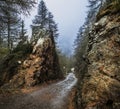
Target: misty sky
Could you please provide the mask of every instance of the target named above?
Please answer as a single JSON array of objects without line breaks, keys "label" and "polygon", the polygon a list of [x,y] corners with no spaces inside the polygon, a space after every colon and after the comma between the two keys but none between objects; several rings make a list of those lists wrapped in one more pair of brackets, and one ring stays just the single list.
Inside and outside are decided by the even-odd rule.
[{"label": "misty sky", "polygon": [[[60,33],[59,37],[58,42],[59,49],[60,47],[63,51],[68,53],[68,54],[72,52],[73,50],[73,44],[75,43],[73,43],[76,37],[76,35],[80,26],[84,23],[86,15],[87,9],[87,0],[44,0],[49,11],[54,15],[54,20],[55,18],[56,23],[58,23],[59,35]],[[29,25],[32,24],[32,21],[30,20],[34,19],[35,14],[36,16],[37,10],[37,5],[36,8],[33,9],[31,13],[31,16],[27,17],[25,21],[26,23],[26,27],[30,29]],[[28,30],[29,34],[32,33],[30,32],[32,31]],[[38,0],[38,2],[39,4],[39,0]]]}]

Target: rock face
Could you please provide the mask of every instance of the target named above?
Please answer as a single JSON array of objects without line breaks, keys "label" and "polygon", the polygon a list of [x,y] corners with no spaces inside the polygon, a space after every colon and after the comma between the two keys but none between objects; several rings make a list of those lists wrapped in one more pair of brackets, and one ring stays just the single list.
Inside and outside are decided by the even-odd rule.
[{"label": "rock face", "polygon": [[4,87],[17,88],[25,86],[33,86],[40,83],[55,79],[62,78],[62,74],[60,68],[59,69],[59,64],[57,56],[55,49],[55,45],[52,39],[50,37],[52,36],[45,36],[44,38],[40,38],[36,43],[34,41],[33,46],[33,48],[32,53],[29,54],[26,59],[17,61],[19,65],[17,72],[17,74],[16,74],[10,79],[8,83],[2,86],[4,89]]},{"label": "rock face", "polygon": [[78,101],[80,101],[82,105],[82,109],[120,109],[120,15],[118,14],[116,15],[107,15],[103,17],[97,22],[95,24],[89,37],[88,49],[87,54],[87,58],[89,61],[87,74],[86,72],[84,79],[82,86],[81,93],[81,99]]}]

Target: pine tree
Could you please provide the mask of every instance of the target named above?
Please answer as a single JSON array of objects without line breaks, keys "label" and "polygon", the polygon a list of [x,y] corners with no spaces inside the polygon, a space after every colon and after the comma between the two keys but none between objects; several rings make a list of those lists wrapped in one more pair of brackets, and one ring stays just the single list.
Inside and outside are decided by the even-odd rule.
[{"label": "pine tree", "polygon": [[32,39],[36,39],[37,35],[41,29],[46,29],[46,30],[51,32],[54,38],[57,38],[58,36],[58,30],[57,25],[53,19],[53,17],[52,13],[48,11],[46,6],[43,0],[41,0],[38,6],[38,11],[37,16],[36,14],[34,21],[33,19],[33,24],[31,25],[32,29]]},{"label": "pine tree", "polygon": [[26,35],[27,31],[25,28],[24,20],[22,20],[21,23],[20,27],[21,29],[19,34],[20,34],[19,38],[20,40],[21,45],[22,44],[27,40],[28,36]]},{"label": "pine tree", "polygon": [[86,23],[90,23],[88,24],[92,25],[92,22],[93,24],[96,18],[96,16],[98,12],[101,8],[103,5],[105,1],[106,0],[88,0],[89,6],[88,5],[89,9],[87,17],[88,19],[87,20],[88,22]]},{"label": "pine tree", "polygon": [[54,20],[53,17],[54,19],[54,17],[50,11],[48,14],[48,30],[52,31],[53,33],[54,38],[57,38],[59,34],[58,33],[58,29],[57,25]]},{"label": "pine tree", "polygon": [[19,26],[19,16],[21,13],[21,12],[25,14],[28,14],[30,10],[34,5],[35,4],[35,0],[0,0],[0,14],[1,12],[0,17],[0,30],[3,30],[1,31],[0,32],[2,39],[2,40],[7,41],[7,46],[10,50],[11,49],[13,48],[13,44],[16,40],[17,38],[18,40]]},{"label": "pine tree", "polygon": [[0,32],[0,48],[2,46],[3,40]]},{"label": "pine tree", "polygon": [[[21,12],[25,14],[28,14],[30,10],[35,4],[36,3],[35,0],[0,0],[0,14],[1,12],[0,17],[0,27],[4,26],[2,27],[6,26],[4,24],[6,21],[6,12],[5,14],[6,9],[10,10],[9,11],[9,12],[13,12],[19,14],[21,14]],[[9,6],[9,9],[8,8]]]},{"label": "pine tree", "polygon": [[1,26],[0,29],[0,47],[4,46],[3,45],[4,37],[4,30]]},{"label": "pine tree", "polygon": [[[39,20],[40,20],[39,24],[41,24],[41,28],[45,28],[46,26],[47,19],[47,15],[48,11],[44,1],[42,0],[41,1],[38,7],[38,16],[40,17]],[[37,23],[38,25],[38,22]]]},{"label": "pine tree", "polygon": [[15,39],[18,38],[19,26],[20,17],[17,15],[19,14],[9,11],[9,7],[10,7],[12,6],[8,6],[6,10],[7,11],[4,11],[6,17],[5,20],[4,25],[5,23],[6,29],[3,31],[5,31],[3,35],[5,40],[6,37],[7,39],[7,47],[10,51],[13,47],[13,42],[17,40]]},{"label": "pine tree", "polygon": [[74,42],[75,52],[77,52],[79,47],[77,46],[80,45],[81,40],[83,35],[83,28],[81,26],[77,34],[77,36]]},{"label": "pine tree", "polygon": [[32,27],[32,37],[33,37],[37,36],[35,35],[38,34],[39,30],[45,28],[46,28],[47,24],[47,15],[48,11],[45,4],[43,0],[41,0],[38,6],[38,11],[37,16],[36,14],[34,21],[33,19],[33,23],[31,27]]}]

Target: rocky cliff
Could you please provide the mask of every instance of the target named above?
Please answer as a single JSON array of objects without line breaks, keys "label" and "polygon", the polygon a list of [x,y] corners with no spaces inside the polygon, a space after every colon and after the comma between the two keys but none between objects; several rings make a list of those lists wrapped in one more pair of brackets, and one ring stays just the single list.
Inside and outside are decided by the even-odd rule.
[{"label": "rocky cliff", "polygon": [[[52,38],[53,36],[50,34],[48,34],[43,37],[41,37],[36,41],[32,41],[31,45],[32,45],[30,53],[27,54],[27,56],[23,54],[21,57],[14,60],[14,63],[17,64],[12,66],[15,66],[11,68],[11,67],[9,63],[13,64],[13,58],[15,58],[14,56],[14,54],[12,58],[11,58],[9,56],[5,59],[3,64],[8,63],[8,67],[6,64],[5,66],[7,67],[3,70],[2,71],[4,72],[0,72],[4,75],[3,78],[3,84],[5,81],[5,84],[1,87],[4,88],[19,88],[25,86],[33,86],[37,84],[52,80],[60,78],[62,78],[62,74],[60,68],[59,69],[59,64],[55,48],[55,44]],[[12,61],[11,63],[11,59],[12,59]],[[15,73],[12,73],[13,71]],[[12,72],[11,71],[12,69]]]},{"label": "rocky cliff", "polygon": [[120,109],[120,16],[119,11],[118,13],[112,14],[107,14],[103,16],[97,21],[96,22],[93,27],[89,34],[89,41],[87,49],[87,54],[86,52],[87,57],[86,57],[89,62],[86,66],[87,72],[84,77],[84,79],[81,83],[80,95],[78,93],[79,98],[78,101],[78,105],[79,103],[78,109],[81,107],[81,109]]}]

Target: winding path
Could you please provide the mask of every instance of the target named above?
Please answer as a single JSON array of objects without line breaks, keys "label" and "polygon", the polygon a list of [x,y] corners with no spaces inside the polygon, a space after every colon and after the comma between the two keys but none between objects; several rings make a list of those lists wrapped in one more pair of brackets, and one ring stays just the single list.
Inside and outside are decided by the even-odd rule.
[{"label": "winding path", "polygon": [[0,109],[67,109],[67,107],[69,100],[69,96],[70,96],[69,94],[73,86],[76,84],[77,80],[77,79],[73,73],[69,73],[69,74],[66,78],[66,79],[57,83],[55,83],[47,87],[40,90],[35,91],[29,94],[27,94],[17,97],[11,97],[8,102],[8,100],[0,100]]}]

